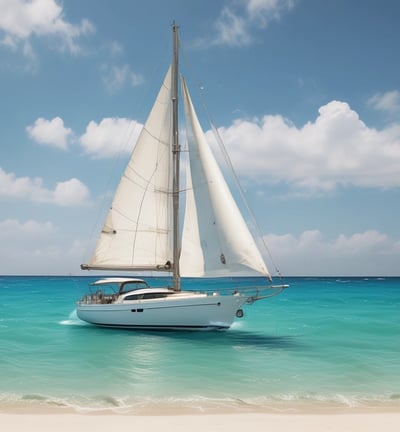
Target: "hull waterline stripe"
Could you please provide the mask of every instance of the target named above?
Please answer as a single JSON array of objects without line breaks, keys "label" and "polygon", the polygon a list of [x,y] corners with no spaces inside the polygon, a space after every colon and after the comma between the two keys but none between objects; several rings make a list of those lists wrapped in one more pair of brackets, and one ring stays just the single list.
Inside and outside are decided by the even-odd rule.
[{"label": "hull waterline stripe", "polygon": [[189,329],[187,330],[194,329],[227,329],[231,326],[205,325],[147,325],[135,325],[113,324],[91,323],[91,324],[102,327],[114,328],[129,329],[143,329],[164,330],[185,329]]}]

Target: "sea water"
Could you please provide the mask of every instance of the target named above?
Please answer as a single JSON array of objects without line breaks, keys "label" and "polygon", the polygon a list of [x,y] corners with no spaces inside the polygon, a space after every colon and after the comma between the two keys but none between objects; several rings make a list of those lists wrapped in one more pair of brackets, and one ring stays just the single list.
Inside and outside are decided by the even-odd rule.
[{"label": "sea water", "polygon": [[[109,410],[138,413],[162,406],[179,410],[241,409],[250,410],[272,407],[289,408],[298,403],[327,403],[346,407],[382,404],[400,405],[400,278],[286,278],[291,287],[277,296],[246,306],[244,319],[236,319],[230,330],[215,332],[174,332],[138,331],[100,328],[84,323],[76,317],[75,304],[95,278],[79,277],[24,277],[2,276],[0,280],[0,411],[10,406],[42,405],[73,408],[80,411]],[[183,281],[191,289],[224,287],[239,283],[255,284],[253,279],[200,280]],[[150,284],[163,284],[163,279],[149,278]]]}]

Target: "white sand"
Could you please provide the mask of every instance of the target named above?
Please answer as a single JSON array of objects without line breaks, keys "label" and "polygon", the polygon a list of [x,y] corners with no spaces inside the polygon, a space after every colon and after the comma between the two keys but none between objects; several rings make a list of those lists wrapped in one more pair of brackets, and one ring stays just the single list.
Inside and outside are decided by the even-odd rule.
[{"label": "white sand", "polygon": [[58,414],[0,414],[0,430],[6,432],[92,432],[122,432],[126,431],[139,432],[152,432],[157,430],[164,432],[254,432],[262,431],[275,432],[329,432],[400,432],[400,413],[393,413],[386,413],[322,414],[237,414],[150,416]]}]

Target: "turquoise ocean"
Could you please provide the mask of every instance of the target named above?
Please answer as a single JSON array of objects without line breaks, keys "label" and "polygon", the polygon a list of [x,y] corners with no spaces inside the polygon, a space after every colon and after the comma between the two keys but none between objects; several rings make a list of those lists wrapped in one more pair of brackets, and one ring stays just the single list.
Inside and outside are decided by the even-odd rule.
[{"label": "turquoise ocean", "polygon": [[[87,285],[97,277],[53,277],[1,276],[0,281],[0,412],[10,407],[55,407],[87,412],[108,410],[120,413],[141,413],[162,407],[183,412],[209,412],[215,409],[252,411],[274,409],[287,409],[304,404],[346,407],[390,406],[400,408],[400,278],[285,278],[291,287],[279,295],[245,307],[245,318],[237,319],[230,330],[217,332],[150,332],[99,328],[83,323],[76,318],[75,303],[87,290]],[[254,278],[205,280],[208,289],[240,283],[254,285]],[[185,280],[186,288],[201,289],[197,280]],[[161,278],[149,278],[150,284],[159,285],[165,281]]]}]

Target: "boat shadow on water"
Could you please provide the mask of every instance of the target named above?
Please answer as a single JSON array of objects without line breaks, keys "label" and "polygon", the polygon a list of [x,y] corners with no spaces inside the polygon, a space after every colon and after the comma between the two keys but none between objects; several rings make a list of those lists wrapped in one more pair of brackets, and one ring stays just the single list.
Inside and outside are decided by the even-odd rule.
[{"label": "boat shadow on water", "polygon": [[78,327],[98,333],[99,337],[106,337],[110,335],[122,337],[126,337],[138,339],[155,339],[171,340],[171,342],[194,343],[198,345],[234,346],[275,349],[295,350],[305,348],[305,344],[295,336],[289,336],[281,335],[277,336],[250,331],[236,330],[213,331],[195,332],[191,331],[153,330],[137,330],[133,331],[128,329],[102,328],[90,325],[84,325]]},{"label": "boat shadow on water", "polygon": [[261,348],[280,349],[295,349],[300,348],[304,345],[292,336],[276,336],[248,331],[241,331],[229,330],[231,331],[215,332],[206,332],[193,334],[189,332],[184,332],[181,334],[174,335],[165,333],[168,337],[174,337],[184,340],[194,340],[197,344],[201,343],[208,344],[214,344],[229,346],[237,346]]}]

